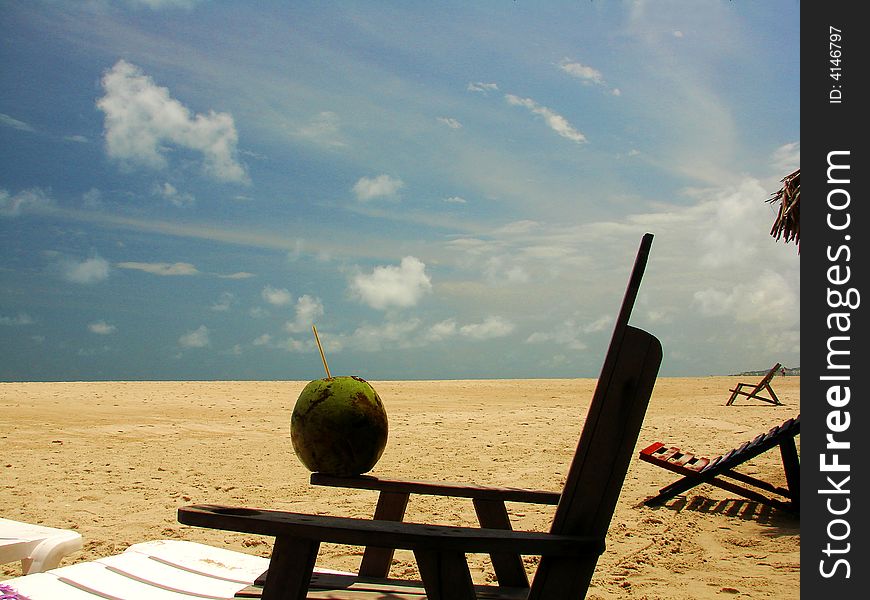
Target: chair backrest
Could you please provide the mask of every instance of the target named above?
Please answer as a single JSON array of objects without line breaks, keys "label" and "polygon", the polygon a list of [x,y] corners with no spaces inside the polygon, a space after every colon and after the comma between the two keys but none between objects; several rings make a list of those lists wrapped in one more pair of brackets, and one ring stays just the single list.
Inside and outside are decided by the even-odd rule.
[{"label": "chair backrest", "polygon": [[745,462],[773,448],[782,443],[784,439],[792,438],[800,434],[800,413],[797,417],[791,418],[779,425],[770,429],[767,433],[760,434],[752,440],[746,442],[740,446],[729,451],[711,462],[701,469],[700,473],[708,476],[722,472]]},{"label": "chair backrest", "polygon": [[[603,365],[551,529],[553,533],[598,537],[603,541],[609,526],[637,441],[662,356],[661,344],[650,334],[627,324],[636,298],[648,257],[653,235],[645,234],[642,239]],[[544,556],[537,570],[529,599],[572,598],[580,597],[589,585],[597,558],[579,565]]]},{"label": "chair backrest", "polygon": [[768,372],[758,384],[754,393],[761,390],[763,388],[772,380],[776,373],[781,367],[781,363],[776,363]]}]

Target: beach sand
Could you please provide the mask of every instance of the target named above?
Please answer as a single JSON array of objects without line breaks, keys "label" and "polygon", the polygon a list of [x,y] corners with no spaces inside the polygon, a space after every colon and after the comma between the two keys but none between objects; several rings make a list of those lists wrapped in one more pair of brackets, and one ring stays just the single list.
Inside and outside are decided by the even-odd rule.
[{"label": "beach sand", "polygon": [[[377,494],[310,486],[309,474],[295,457],[289,437],[290,414],[304,382],[0,383],[2,434],[0,516],[80,531],[85,547],[63,561],[68,564],[120,552],[132,543],[165,538],[192,540],[268,557],[272,539],[180,526],[175,509],[189,503],[211,503],[370,518]],[[587,598],[692,599],[732,597],[792,599],[799,596],[799,520],[712,486],[700,486],[656,509],[641,503],[679,476],[634,458]],[[572,380],[372,382],[384,401],[390,420],[390,439],[374,475],[422,480],[442,480],[559,491],[563,484],[595,383],[593,379]],[[755,402],[725,407],[729,388],[739,381],[758,381],[755,377],[659,378],[636,451],[657,440],[713,457],[800,413],[799,377],[776,377],[772,384],[784,407]],[[406,520],[471,525],[477,522],[470,501],[416,496],[411,499]],[[509,509],[515,529],[547,530],[554,508],[512,503]],[[357,568],[361,549],[323,544],[318,566],[349,570]],[[785,486],[778,450],[773,450],[746,465],[746,472]],[[405,577],[416,572],[412,553],[398,551],[391,574]],[[474,580],[484,582],[494,579],[486,556],[469,557]],[[18,564],[2,565],[1,580],[21,573]],[[537,561],[526,560],[531,574]]]}]

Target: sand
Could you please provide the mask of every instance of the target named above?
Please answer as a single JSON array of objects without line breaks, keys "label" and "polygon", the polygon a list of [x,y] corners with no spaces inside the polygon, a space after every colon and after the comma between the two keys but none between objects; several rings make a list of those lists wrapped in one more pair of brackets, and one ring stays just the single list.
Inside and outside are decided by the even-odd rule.
[{"label": "sand", "polygon": [[[212,503],[360,517],[371,517],[376,493],[313,487],[288,438],[292,407],[305,382],[103,382],[99,383],[0,383],[0,412],[3,416],[0,516],[80,531],[85,541],[83,549],[64,560],[65,565],[123,551],[130,543],[165,538],[186,539],[268,557],[271,539],[181,526],[176,520],[176,508],[191,503]],[[799,520],[711,486],[700,486],[656,509],[641,504],[677,475],[634,459],[631,465],[588,598],[691,599],[732,597],[792,599],[799,596]],[[595,382],[590,379],[571,380],[375,382],[390,417],[390,443],[372,474],[421,480],[446,480],[559,491],[564,480]],[[772,384],[784,406],[750,403],[725,407],[729,388],[746,377],[659,378],[636,450],[659,440],[708,456],[726,451],[800,412],[799,377],[777,377]],[[416,496],[408,507],[407,520],[468,525],[477,523],[470,501]],[[547,530],[553,508],[511,503],[509,509],[515,529]],[[359,564],[359,548],[323,545],[318,565],[352,571]],[[772,451],[747,464],[747,472],[784,486],[779,453]],[[484,582],[494,579],[485,555],[469,557],[474,580]],[[399,551],[391,572],[395,577],[415,574],[413,554]],[[21,573],[18,564],[2,565],[1,580]],[[537,561],[526,561],[531,574]]]}]

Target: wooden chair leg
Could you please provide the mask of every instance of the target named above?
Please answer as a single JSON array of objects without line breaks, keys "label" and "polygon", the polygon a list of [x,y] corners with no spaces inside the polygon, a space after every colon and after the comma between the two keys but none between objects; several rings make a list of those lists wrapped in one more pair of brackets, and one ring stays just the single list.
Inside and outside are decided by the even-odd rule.
[{"label": "wooden chair leg", "polygon": [[686,476],[661,489],[658,495],[645,501],[645,505],[654,506],[663,504],[672,498],[702,483],[697,476]]},{"label": "wooden chair leg", "polygon": [[726,403],[726,405],[732,405],[738,395],[742,393],[742,387],[746,384],[738,383],[732,391],[732,394]]},{"label": "wooden chair leg", "polygon": [[278,537],[275,542],[267,576],[262,595],[262,600],[303,600],[307,598],[310,583],[319,547],[319,542],[292,538]]},{"label": "wooden chair leg", "polygon": [[420,571],[426,593],[426,597],[430,600],[476,600],[476,595],[465,555],[459,552],[439,552],[431,550],[418,550],[413,551]]},{"label": "wooden chair leg", "polygon": [[552,598],[585,598],[599,557],[594,555],[589,557],[573,558],[559,558],[548,556],[542,557],[531,588],[528,600],[548,600]]},{"label": "wooden chair leg", "polygon": [[800,504],[800,466],[794,438],[792,437],[782,441],[780,445],[780,450],[781,454],[791,501],[795,509],[799,510]]},{"label": "wooden chair leg", "polygon": [[770,385],[767,385],[767,390],[773,402],[772,403],[776,405],[782,405],[775,393]]},{"label": "wooden chair leg", "polygon": [[[520,555],[513,553],[497,553],[490,555],[499,585],[517,587],[529,587],[528,578]],[[504,502],[496,500],[473,499],[473,502],[481,528],[492,528],[508,530],[512,529],[508,514]]]},{"label": "wooden chair leg", "polygon": [[[359,569],[359,575],[369,577],[384,578],[388,576],[395,549],[368,546],[365,550]],[[402,521],[409,501],[410,493],[400,492],[384,492],[380,493],[374,516],[374,520]]]}]

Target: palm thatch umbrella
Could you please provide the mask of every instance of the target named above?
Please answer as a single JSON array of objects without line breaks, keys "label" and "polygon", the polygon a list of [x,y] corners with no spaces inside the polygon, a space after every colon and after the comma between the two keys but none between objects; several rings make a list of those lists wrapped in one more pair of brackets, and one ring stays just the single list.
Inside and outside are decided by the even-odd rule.
[{"label": "palm thatch umbrella", "polygon": [[794,241],[800,253],[800,214],[799,210],[800,194],[800,168],[782,179],[782,188],[771,196],[766,202],[779,203],[778,213],[770,233],[777,240],[783,238],[786,243]]}]

